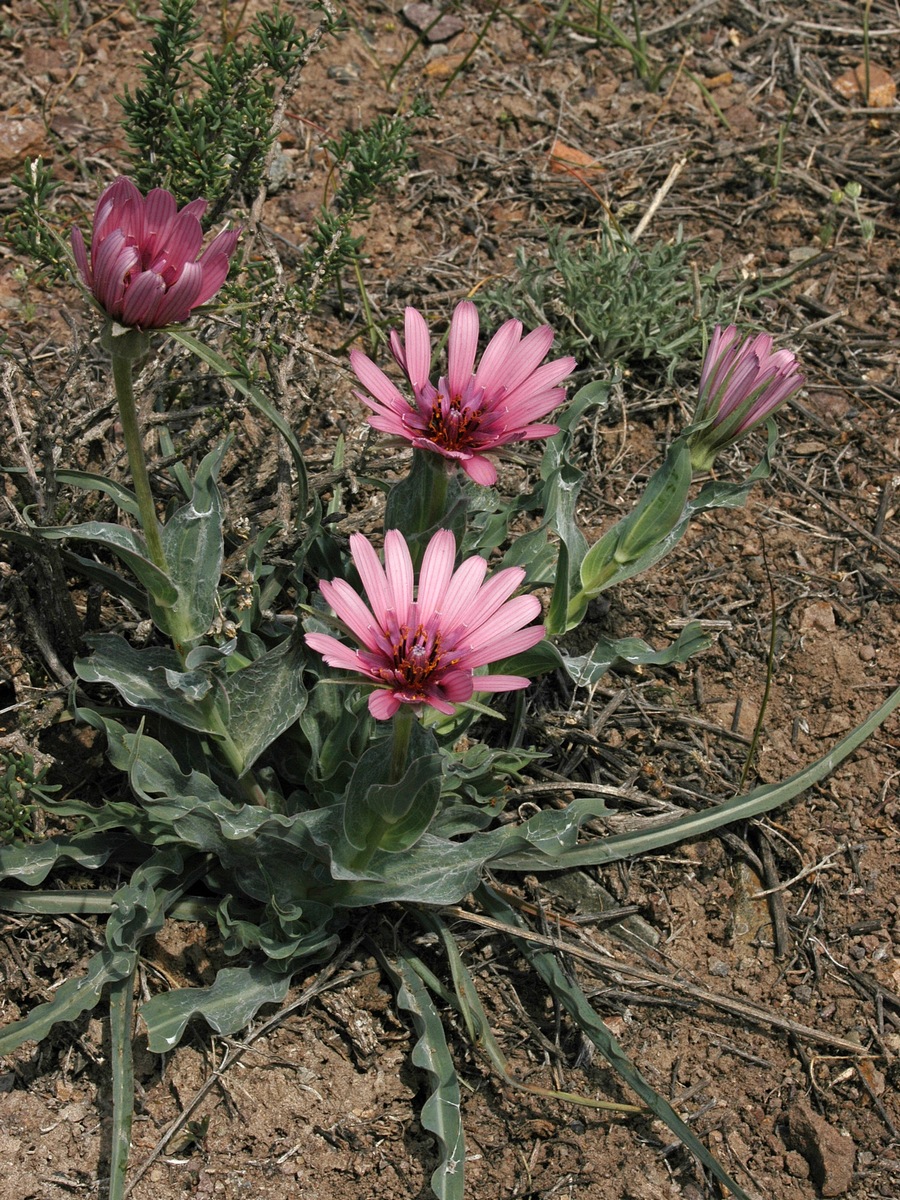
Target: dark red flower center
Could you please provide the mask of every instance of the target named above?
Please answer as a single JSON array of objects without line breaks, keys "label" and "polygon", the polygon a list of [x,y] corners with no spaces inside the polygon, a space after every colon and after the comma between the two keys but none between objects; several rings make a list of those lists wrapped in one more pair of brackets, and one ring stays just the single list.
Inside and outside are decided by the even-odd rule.
[{"label": "dark red flower center", "polygon": [[477,393],[470,382],[462,394],[452,395],[443,378],[439,383],[437,393],[431,405],[431,410],[424,433],[428,440],[446,451],[459,452],[471,449],[480,426],[483,410],[481,403],[484,390],[479,388]]}]

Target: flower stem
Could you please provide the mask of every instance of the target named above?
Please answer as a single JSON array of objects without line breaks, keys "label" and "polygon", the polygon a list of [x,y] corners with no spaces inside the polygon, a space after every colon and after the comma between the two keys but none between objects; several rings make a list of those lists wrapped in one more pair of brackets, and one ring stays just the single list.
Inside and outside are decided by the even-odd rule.
[{"label": "flower stem", "polygon": [[430,490],[427,514],[424,525],[426,531],[438,525],[445,514],[446,503],[450,476],[442,461],[436,465],[432,464],[432,485]]},{"label": "flower stem", "polygon": [[399,782],[405,774],[413,726],[416,718],[413,708],[407,704],[402,704],[392,720],[392,744],[389,783],[394,784]]},{"label": "flower stem", "polygon": [[[392,732],[391,753],[386,782],[388,786],[398,784],[403,778],[406,771],[413,726],[417,719],[414,711],[410,705],[403,704],[392,719]],[[379,848],[383,837],[391,827],[393,823],[382,816],[373,814],[373,818],[366,835],[366,845],[352,857],[350,864],[355,871],[363,871]]]},{"label": "flower stem", "polygon": [[[168,567],[161,539],[161,527],[157,518],[142,441],[133,388],[133,363],[139,349],[137,340],[124,335],[104,339],[111,354],[115,390],[134,489],[139,508],[141,525],[151,559],[158,568],[168,574]],[[140,335],[145,344],[145,335]],[[132,329],[131,334],[140,332]]]}]

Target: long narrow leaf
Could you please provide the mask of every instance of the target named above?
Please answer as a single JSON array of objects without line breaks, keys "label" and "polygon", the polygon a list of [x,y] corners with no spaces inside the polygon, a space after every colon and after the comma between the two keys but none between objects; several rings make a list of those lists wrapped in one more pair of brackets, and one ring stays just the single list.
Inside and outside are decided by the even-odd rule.
[{"label": "long narrow leaf", "polygon": [[222,378],[227,380],[238,391],[269,421],[284,438],[292,455],[298,479],[299,496],[297,510],[299,520],[305,516],[308,500],[308,490],[307,475],[302,451],[290,426],[260,390],[251,384],[235,370],[234,366],[212,349],[181,329],[169,329],[170,336],[205,362]]},{"label": "long narrow leaf", "polygon": [[755,818],[793,799],[829,775],[879,727],[900,705],[900,687],[870,717],[820,759],[780,783],[761,786],[742,796],[737,796],[707,810],[668,821],[644,831],[630,832],[597,839],[588,844],[563,851],[551,859],[533,851],[517,852],[498,857],[495,864],[505,869],[528,870],[555,870],[577,866],[596,865],[617,861],[671,845],[683,840],[697,837],[736,821]]},{"label": "long narrow leaf", "polygon": [[113,952],[105,948],[90,959],[87,971],[83,976],[69,980],[56,990],[52,1000],[36,1007],[24,1018],[0,1029],[0,1054],[7,1054],[29,1040],[42,1041],[57,1022],[73,1021],[84,1012],[93,1009],[97,1004],[106,985],[121,979],[133,969],[133,957],[121,952]]},{"label": "long narrow leaf", "polygon": [[[525,939],[514,939],[517,949],[531,964],[557,999],[568,1011],[584,1034],[590,1039],[607,1061],[657,1118],[663,1121],[712,1174],[740,1200],[750,1200],[747,1195],[716,1160],[667,1101],[653,1089],[633,1064],[606,1025],[596,1014],[580,988],[566,977],[553,955],[537,949]],[[512,908],[507,905],[488,887],[482,886],[477,894],[486,911],[495,918],[509,925],[522,927],[522,921]]]},{"label": "long narrow leaf", "polygon": [[125,1193],[126,1175],[131,1144],[131,1134],[134,1106],[134,1083],[132,1041],[132,1024],[135,966],[130,972],[111,986],[109,994],[110,1006],[110,1035],[112,1082],[112,1103],[113,1115],[110,1154],[110,1176],[108,1200],[123,1200]]},{"label": "long narrow leaf", "polygon": [[449,1050],[440,1016],[427,989],[411,964],[401,957],[394,967],[388,966],[388,971],[397,987],[398,1005],[409,1012],[419,1038],[412,1050],[411,1059],[414,1065],[427,1072],[431,1086],[431,1093],[423,1108],[421,1118],[423,1127],[435,1135],[440,1146],[441,1162],[431,1177],[431,1187],[438,1200],[464,1200],[464,1180],[465,1142],[460,1110],[460,1092],[458,1078]]},{"label": "long narrow leaf", "polygon": [[[138,503],[134,493],[117,482],[105,476],[91,472],[74,470],[56,469],[55,478],[57,482],[90,490],[97,490],[107,493],[115,502],[118,508],[136,518],[141,517]],[[22,475],[26,473],[25,468],[8,466],[0,466],[0,471],[7,474]]]}]

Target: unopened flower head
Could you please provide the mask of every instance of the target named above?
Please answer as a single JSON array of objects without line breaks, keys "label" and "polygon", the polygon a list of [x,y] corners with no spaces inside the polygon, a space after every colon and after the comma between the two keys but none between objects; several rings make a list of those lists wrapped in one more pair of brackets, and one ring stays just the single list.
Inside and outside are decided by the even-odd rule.
[{"label": "unopened flower head", "polygon": [[469,557],[454,571],[456,545],[452,532],[443,529],[434,534],[426,547],[416,589],[411,554],[400,531],[390,529],[385,536],[384,567],[370,542],[361,533],[351,536],[351,554],[362,581],[368,605],[345,580],[321,581],[322,595],[359,644],[359,649],[350,648],[331,635],[307,632],[304,640],[331,666],[347,670],[375,686],[367,703],[374,718],[388,720],[405,704],[419,711],[428,705],[447,715],[477,692],[502,692],[526,687],[530,681],[525,677],[495,674],[475,675],[475,669],[530,649],[544,637],[544,626],[528,624],[540,615],[540,602],[532,594],[510,598],[526,574],[520,567],[503,569],[483,583],[488,563],[479,556]]},{"label": "unopened flower head", "polygon": [[475,368],[480,323],[474,303],[463,301],[454,310],[449,333],[447,373],[434,385],[431,380],[431,343],[426,321],[415,308],[406,308],[403,341],[395,331],[391,335],[391,352],[410,383],[414,400],[408,400],[388,378],[363,352],[351,351],[351,367],[367,392],[356,394],[372,411],[369,421],[374,428],[444,457],[450,466],[457,463],[477,484],[493,485],[498,475],[491,456],[507,443],[552,436],[559,426],[538,422],[564,402],[565,388],[558,386],[575,367],[574,358],[562,358],[540,365],[553,342],[553,330],[545,325],[523,337],[519,320],[506,321],[492,338]]},{"label": "unopened flower head", "polygon": [[773,350],[773,338],[767,334],[748,335],[741,343],[736,326],[732,325],[724,329],[716,326],[701,372],[698,404],[694,420],[696,424],[709,422],[690,439],[692,465],[698,470],[708,470],[721,450],[767,418],[804,384],[804,377],[798,373],[796,356],[788,350]]},{"label": "unopened flower head", "polygon": [[153,189],[145,198],[131,180],[121,176],[103,191],[95,210],[89,263],[82,232],[77,227],[72,230],[72,246],[80,275],[102,309],[120,325],[147,330],[187,321],[193,309],[207,302],[223,285],[241,229],[223,229],[198,258],[203,238],[200,221],[208,202],[197,198],[178,210],[175,198],[165,189]]}]

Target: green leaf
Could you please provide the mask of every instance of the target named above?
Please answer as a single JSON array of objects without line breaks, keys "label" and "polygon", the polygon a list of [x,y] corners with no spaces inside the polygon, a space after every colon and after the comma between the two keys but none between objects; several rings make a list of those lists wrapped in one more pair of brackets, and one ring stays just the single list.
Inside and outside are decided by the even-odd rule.
[{"label": "green leaf", "polygon": [[114,953],[107,947],[90,958],[86,973],[81,977],[69,979],[54,992],[53,999],[36,1007],[24,1018],[0,1029],[0,1054],[7,1054],[29,1040],[41,1042],[58,1021],[75,1021],[83,1012],[92,1010],[99,1002],[104,986],[130,975],[135,957],[126,953]]},{"label": "green leaf", "polygon": [[[580,389],[557,418],[560,431],[547,441],[541,465],[542,484],[538,490],[539,506],[543,511],[546,524],[557,534],[567,551],[568,584],[573,584],[577,578],[577,571],[589,548],[577,519],[577,504],[584,478],[584,474],[573,465],[575,435],[580,422],[590,411],[606,406],[612,382],[597,380]],[[560,588],[558,567],[554,602]]]},{"label": "green leaf", "polygon": [[[620,563],[614,559],[623,525],[634,518],[645,502],[644,497],[632,513],[614,526],[592,547],[582,564],[581,572],[584,590],[571,602],[567,628],[574,628],[583,617],[587,606],[586,601],[606,589],[648,569],[671,551],[683,536],[690,522],[697,514],[719,507],[737,507],[743,504],[755,483],[770,477],[772,466],[771,460],[778,434],[776,423],[770,419],[767,425],[768,435],[767,447],[761,460],[749,475],[742,482],[713,481],[706,483],[696,498],[686,503],[681,517],[670,531],[654,544],[650,544],[632,562]],[[687,432],[678,441],[686,444]]]},{"label": "green leaf", "polygon": [[357,850],[368,850],[375,843],[381,851],[396,852],[409,849],[423,834],[434,816],[441,795],[442,761],[433,734],[414,720],[411,730],[408,766],[399,782],[390,780],[393,740],[390,735],[380,739],[365,752],[357,763],[344,797],[344,830],[348,843]]},{"label": "green leaf", "polygon": [[86,541],[106,547],[128,566],[135,576],[147,589],[156,602],[164,607],[171,607],[178,600],[178,592],[172,581],[146,555],[146,546],[143,538],[119,525],[93,521],[72,526],[48,527],[30,526],[36,536],[50,540],[72,539]]},{"label": "green leaf", "polygon": [[[137,499],[133,492],[117,482],[105,476],[91,472],[62,469],[55,469],[55,478],[58,483],[104,492],[112,498],[119,509],[139,520],[140,512]],[[27,469],[19,467],[0,466],[0,471],[10,474],[25,474]]]},{"label": "green leaf", "polygon": [[269,421],[285,440],[291,453],[298,479],[299,496],[297,510],[299,523],[305,515],[308,503],[308,491],[307,476],[303,452],[290,426],[262,392],[248,381],[222,356],[180,328],[173,328],[168,330],[170,336],[205,362],[222,378],[227,380],[238,391]]},{"label": "green leaf", "polygon": [[431,1187],[438,1200],[464,1200],[465,1137],[460,1112],[460,1093],[458,1077],[447,1043],[441,1018],[428,991],[417,973],[405,959],[401,958],[390,973],[397,990],[397,1005],[410,1013],[418,1038],[411,1054],[412,1064],[428,1073],[431,1092],[422,1110],[421,1119],[423,1127],[436,1136],[440,1150],[440,1164],[431,1177]]},{"label": "green leaf", "polygon": [[559,547],[556,574],[550,605],[546,613],[544,623],[548,637],[560,636],[567,630],[567,618],[570,602],[570,570],[568,549],[563,541]]},{"label": "green leaf", "polygon": [[136,962],[130,972],[112,984],[109,991],[110,1013],[110,1057],[112,1072],[112,1104],[113,1116],[110,1137],[110,1159],[108,1200],[124,1200],[134,1106],[134,1081],[132,1043],[132,1019]]},{"label": "green leaf", "polygon": [[[447,463],[439,454],[417,449],[413,454],[410,470],[390,490],[386,503],[384,522],[385,530],[395,528],[401,531],[409,547],[414,563],[420,562],[425,546],[438,528],[451,529],[459,546],[466,527],[467,498],[455,472],[448,476]],[[439,504],[435,498],[443,495],[443,502]]]},{"label": "green leaf", "polygon": [[[555,997],[568,1011],[584,1034],[591,1040],[606,1060],[658,1119],[662,1120],[691,1152],[695,1154],[711,1173],[740,1200],[750,1199],[716,1160],[667,1101],[655,1091],[629,1059],[609,1029],[594,1011],[581,989],[566,976],[553,955],[537,949],[525,938],[512,938],[519,951],[540,975]],[[478,895],[489,915],[509,925],[524,928],[524,924],[518,915],[487,886],[479,888]]]},{"label": "green leaf", "polygon": [[306,706],[308,695],[302,679],[302,671],[306,658],[304,646],[299,640],[288,639],[243,669],[227,677],[223,684],[229,700],[229,732],[243,759],[243,769],[247,770],[281,733],[296,721]]},{"label": "green leaf", "polygon": [[128,837],[88,831],[82,833],[51,838],[43,842],[30,845],[15,844],[8,846],[0,846],[0,879],[14,879],[29,885],[41,884],[60,862],[70,862],[89,870],[96,870],[119,853]]},{"label": "green leaf", "polygon": [[[162,544],[171,579],[177,590],[177,602],[164,606],[173,610],[181,620],[182,638],[193,641],[201,637],[210,627],[217,613],[217,598],[224,553],[222,503],[216,480],[227,445],[227,441],[202,459],[194,480],[191,500],[172,515],[161,529]],[[168,627],[164,615],[154,614],[154,620],[165,633]]]},{"label": "green leaf", "polygon": [[595,865],[618,861],[700,836],[731,823],[755,818],[788,802],[828,776],[880,726],[900,705],[900,687],[887,701],[849,735],[818,760],[780,783],[761,786],[742,796],[736,796],[707,810],[664,822],[646,830],[613,835],[567,851],[549,861],[529,852],[519,853],[513,848],[508,856],[504,853],[495,864],[503,869],[526,870],[546,870]]},{"label": "green leaf", "polygon": [[686,661],[690,656],[707,648],[712,642],[712,638],[698,622],[691,622],[685,626],[676,640],[663,650],[655,650],[640,638],[628,638],[612,641],[600,639],[589,654],[576,656],[562,655],[562,664],[574,683],[579,686],[593,686],[615,663],[627,663],[633,665],[667,665]]},{"label": "green leaf", "polygon": [[137,959],[137,947],[143,937],[161,928],[167,907],[180,893],[181,887],[169,892],[157,891],[158,883],[183,866],[180,852],[174,850],[158,853],[135,871],[130,883],[117,891],[111,899],[111,911],[106,930],[106,946],[89,960],[87,972],[82,976],[68,980],[55,992],[52,1000],[37,1007],[25,1018],[0,1029],[0,1054],[7,1053],[28,1040],[41,1041],[57,1022],[73,1020],[96,1005],[105,985],[122,980],[133,972]]},{"label": "green leaf", "polygon": [[93,683],[105,682],[113,685],[128,703],[168,718],[186,728],[209,733],[209,717],[200,703],[214,685],[208,674],[200,671],[184,672],[175,651],[161,647],[133,648],[125,639],[113,634],[99,634],[85,639],[94,652],[89,659],[75,661],[75,671],[82,680]]},{"label": "green leaf", "polygon": [[142,1006],[139,1012],[147,1027],[149,1051],[156,1053],[167,1053],[177,1045],[190,1019],[195,1016],[202,1016],[213,1030],[226,1035],[237,1032],[247,1025],[263,1005],[282,1002],[290,986],[292,974],[276,974],[260,964],[248,967],[220,969],[212,986],[202,988],[186,988],[158,994]]},{"label": "green leaf", "polygon": [[300,716],[300,726],[309,747],[309,760],[307,772],[307,786],[311,792],[321,792],[326,784],[329,790],[338,795],[343,791],[350,773],[352,764],[370,742],[374,724],[362,700],[349,689],[319,676],[308,688],[308,701]]}]

